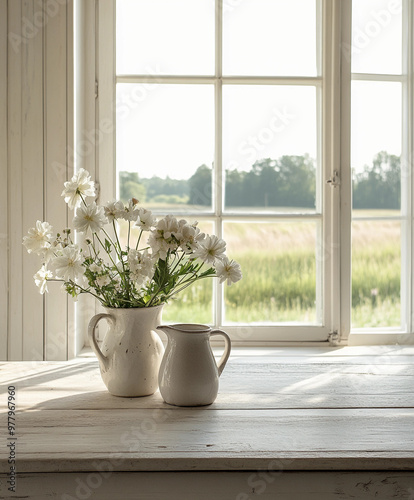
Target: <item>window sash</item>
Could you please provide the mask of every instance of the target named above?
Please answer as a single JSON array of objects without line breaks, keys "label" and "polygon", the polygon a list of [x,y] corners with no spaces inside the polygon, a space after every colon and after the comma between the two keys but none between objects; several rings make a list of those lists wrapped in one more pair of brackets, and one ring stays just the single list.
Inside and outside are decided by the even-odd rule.
[{"label": "window sash", "polygon": [[[412,314],[414,303],[412,297],[412,227],[413,223],[412,212],[412,197],[413,189],[410,160],[412,156],[413,146],[412,130],[413,118],[412,112],[413,98],[413,54],[412,47],[414,23],[412,1],[402,0],[403,16],[403,62],[401,75],[360,73],[352,73],[350,60],[343,53],[341,63],[342,67],[341,128],[341,229],[341,286],[342,338],[353,345],[400,343],[412,343]],[[351,253],[351,221],[359,219],[352,216],[352,186],[350,153],[351,149],[351,81],[402,82],[402,106],[403,110],[401,167],[406,166],[409,170],[408,177],[410,182],[402,183],[401,202],[401,215],[395,218],[401,222],[401,328],[351,328],[352,296]],[[342,22],[342,43],[347,47],[352,47],[352,0],[342,0],[341,10]],[[376,217],[372,220],[384,220],[384,217]]]}]

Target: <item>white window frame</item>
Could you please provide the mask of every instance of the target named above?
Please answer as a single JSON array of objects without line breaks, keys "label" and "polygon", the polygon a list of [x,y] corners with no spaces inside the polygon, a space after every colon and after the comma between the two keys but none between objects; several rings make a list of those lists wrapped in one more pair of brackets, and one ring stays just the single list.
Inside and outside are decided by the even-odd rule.
[{"label": "white window frame", "polygon": [[[321,0],[322,18],[322,77],[302,78],[266,78],[254,79],[254,83],[297,84],[313,84],[324,90],[321,97],[320,150],[322,162],[319,204],[323,207],[323,217],[298,214],[260,216],[255,220],[271,220],[321,218],[323,235],[320,264],[324,285],[321,291],[324,314],[321,326],[284,325],[280,326],[225,326],[235,345],[256,346],[291,345],[325,345],[329,342],[336,345],[353,345],[399,343],[411,343],[413,335],[399,331],[351,331],[351,223],[350,118],[350,90],[351,78],[350,65],[340,48],[351,42],[351,12],[352,0]],[[96,80],[99,87],[95,117],[95,123],[98,131],[103,120],[109,120],[114,126],[114,134],[106,134],[97,146],[95,175],[101,186],[101,202],[113,198],[115,194],[116,171],[115,164],[115,82],[152,83],[154,78],[143,75],[115,76],[115,0],[96,1]],[[191,83],[215,83],[216,136],[215,179],[222,179],[221,160],[221,87],[224,83],[252,83],[252,78],[221,77],[221,52],[222,0],[216,0],[216,61],[214,77],[192,77]],[[209,220],[214,219],[220,229],[222,220],[236,220],[236,214],[223,213],[221,182],[216,184],[218,204],[214,214],[208,215]],[[411,272],[411,245],[407,244],[404,259],[411,276],[403,285],[405,297],[410,297],[414,312]],[[409,10],[409,16],[404,16],[404,36],[412,37],[413,15],[409,0],[404,0],[404,8]],[[405,130],[409,136],[405,143],[407,158],[412,150],[412,114],[407,113]],[[157,76],[157,82],[174,83],[186,83],[190,78],[173,76]],[[405,100],[411,103],[412,79],[405,78]],[[405,216],[410,220],[407,239],[412,240],[412,200]],[[405,310],[407,333],[412,331],[410,313]],[[329,183],[336,176],[341,185],[336,187]],[[220,298],[221,287],[216,284],[215,295]],[[409,53],[410,68],[403,68],[408,71],[412,69],[412,53]],[[221,327],[220,323],[215,315],[215,326]],[[413,192],[411,184],[405,196]],[[218,300],[218,316],[222,301]],[[200,213],[187,215],[195,215],[201,220]],[[237,221],[242,218],[237,213]]]}]

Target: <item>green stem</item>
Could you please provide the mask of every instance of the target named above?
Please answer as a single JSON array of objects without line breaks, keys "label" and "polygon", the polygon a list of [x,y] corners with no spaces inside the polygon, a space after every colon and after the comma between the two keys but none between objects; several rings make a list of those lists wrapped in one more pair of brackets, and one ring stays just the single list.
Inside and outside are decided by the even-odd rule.
[{"label": "green stem", "polygon": [[84,205],[84,206],[88,206],[87,205],[83,196],[80,192],[79,194]]},{"label": "green stem", "polygon": [[185,256],[185,255],[184,251],[183,253],[176,264],[175,265],[173,269],[172,269],[170,274],[173,274],[176,269],[182,260]]},{"label": "green stem", "polygon": [[88,245],[91,246],[92,246],[95,256],[96,260],[98,257],[99,253],[96,251],[95,246],[95,233],[92,233],[93,242],[92,245]]},{"label": "green stem", "polygon": [[[113,226],[117,244],[119,249],[119,255],[120,260],[123,270],[124,275],[122,276],[118,271],[118,273],[124,281],[125,285],[126,292],[128,297],[130,297],[130,286],[129,282],[126,278],[125,274],[126,270],[125,265],[122,254],[122,250],[119,238],[118,233],[116,230],[115,221],[113,221]],[[128,252],[129,250],[129,242],[128,244]],[[129,235],[128,237],[128,242],[129,240]],[[116,245],[114,244],[114,245],[116,249]]]},{"label": "green stem", "polygon": [[[126,276],[126,270],[124,261],[122,257],[122,251],[120,243],[114,222],[113,221],[116,240],[119,248],[119,252],[120,253],[116,252],[118,256],[122,266],[123,270],[123,274],[118,272],[125,285],[125,288],[127,296],[130,297],[130,284]],[[105,250],[109,257],[115,268],[118,269],[116,264],[113,259],[111,254],[107,251],[96,233],[95,233],[97,238],[101,245]],[[105,234],[115,249],[117,249],[117,245],[113,241],[106,231],[103,229],[104,234]]]},{"label": "green stem", "polygon": [[[124,273],[125,273],[125,264],[122,257],[122,250],[120,242],[117,231],[116,230],[115,221],[113,221],[113,226],[116,238],[117,243],[119,248],[120,262],[121,262]],[[125,279],[125,283],[128,289],[128,285]],[[122,280],[122,275],[121,278]],[[129,296],[129,291],[128,294]]]},{"label": "green stem", "polygon": [[188,281],[193,282],[197,281],[198,278],[196,272],[193,273],[192,272],[190,277],[187,277],[187,275],[184,275],[176,284],[174,288],[175,289],[180,286],[184,283],[187,283]]},{"label": "green stem", "polygon": [[84,293],[88,293],[97,298],[102,304],[103,302],[102,298],[97,295],[98,294],[93,293],[90,289],[88,290],[84,288],[80,285],[75,283],[72,281],[70,281],[74,286],[78,288]]},{"label": "green stem", "polygon": [[140,244],[141,237],[143,233],[143,230],[141,230],[137,241],[135,249],[138,250],[139,242]]},{"label": "green stem", "polygon": [[166,295],[166,300],[170,299],[173,296],[180,292],[194,283],[199,280],[209,278],[213,278],[216,276],[204,276],[202,277],[198,277],[195,279],[190,281],[180,288],[175,290],[167,296]]},{"label": "green stem", "polygon": [[116,267],[116,265],[115,261],[114,261],[112,256],[107,250],[105,246],[102,242],[97,233],[94,233],[98,241],[109,257],[114,266]]},{"label": "green stem", "polygon": [[[150,300],[147,304],[146,307],[150,307],[160,291],[163,287],[165,284],[165,276],[162,276],[162,278],[160,281],[160,283]],[[166,264],[167,269],[168,268],[167,263],[170,256],[170,252],[169,249],[165,260]]]},{"label": "green stem", "polygon": [[[119,255],[117,251],[117,246],[108,233],[103,227],[102,230],[105,235],[109,241],[115,249],[116,252],[118,257],[122,260],[122,251],[120,245],[119,246]],[[118,241],[118,245],[119,243],[119,242],[116,231],[115,232],[116,238]]]},{"label": "green stem", "polygon": [[121,256],[122,256],[122,250],[120,242],[118,235],[118,233],[116,229],[115,220],[112,222],[115,235],[117,245]]}]

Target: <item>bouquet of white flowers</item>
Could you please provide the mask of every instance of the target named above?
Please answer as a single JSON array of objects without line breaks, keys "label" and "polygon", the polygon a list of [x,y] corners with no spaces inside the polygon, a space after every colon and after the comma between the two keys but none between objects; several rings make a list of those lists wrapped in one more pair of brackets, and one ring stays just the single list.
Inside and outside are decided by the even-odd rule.
[{"label": "bouquet of white flowers", "polygon": [[[68,227],[54,237],[52,226],[47,222],[37,221],[35,225],[22,240],[29,253],[35,253],[42,258],[42,267],[33,277],[42,294],[47,290],[47,280],[62,281],[66,291],[74,298],[85,292],[94,295],[105,307],[120,308],[133,308],[157,306],[166,302],[187,287],[199,280],[211,277],[218,277],[221,283],[225,281],[230,285],[240,280],[242,276],[239,264],[225,256],[226,242],[214,235],[206,235],[200,232],[196,222],[191,224],[184,219],[178,220],[170,214],[157,221],[150,211],[140,206],[137,200],[131,199],[126,207],[122,201],[112,201],[103,206],[97,205],[95,201],[88,202],[88,197],[95,197],[94,183],[86,170],[80,169],[69,182],[65,182],[62,194],[70,209],[74,210],[73,227],[77,233],[86,233],[83,248],[72,237],[72,231]],[[128,234],[126,247],[122,249],[117,230],[117,222],[120,218],[128,222]],[[139,228],[136,241],[131,241],[131,226]],[[104,228],[111,224],[113,232]],[[144,233],[148,236],[145,242]]]}]

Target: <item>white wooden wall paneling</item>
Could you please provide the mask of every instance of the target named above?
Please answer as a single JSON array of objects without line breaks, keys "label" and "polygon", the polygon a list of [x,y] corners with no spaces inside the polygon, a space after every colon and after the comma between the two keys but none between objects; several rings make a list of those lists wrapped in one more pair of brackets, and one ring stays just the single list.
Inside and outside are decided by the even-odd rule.
[{"label": "white wooden wall paneling", "polygon": [[4,75],[0,79],[0,176],[1,180],[0,185],[0,285],[0,359],[7,359],[7,337],[8,323],[7,319],[8,301],[8,199],[7,142],[7,38],[7,0],[0,0],[0,75]]},{"label": "white wooden wall paneling", "polygon": [[[16,49],[17,45],[8,44],[8,51],[8,108],[8,155],[9,177],[8,181],[9,195],[9,215],[10,225],[8,237],[9,243],[9,276],[10,280],[9,287],[8,330],[8,360],[21,360],[23,352],[23,328],[22,313],[23,309],[22,296],[23,275],[22,270],[22,257],[23,251],[21,243],[22,230],[22,194],[21,190],[22,178],[21,165],[22,161],[21,136],[22,94],[21,87],[22,51]],[[8,1],[8,34],[17,37],[21,37],[22,2]]]},{"label": "white wooden wall paneling", "polygon": [[[32,32],[28,31],[24,42],[20,45],[23,58],[21,70],[22,90],[21,138],[22,158],[21,170],[22,174],[22,233],[16,243],[23,254],[22,296],[23,338],[23,360],[36,360],[43,359],[44,343],[43,317],[44,299],[34,284],[33,277],[40,267],[39,259],[35,256],[28,254],[22,245],[22,238],[29,228],[33,226],[36,220],[44,220],[43,201],[44,197],[43,172],[44,157],[43,138],[43,77],[41,69],[43,62],[43,34],[41,24],[42,0],[23,0],[22,5],[22,27],[29,23],[34,27]],[[13,335],[14,331],[9,332]]]},{"label": "white wooden wall paneling", "polygon": [[[45,29],[44,75],[45,121],[45,218],[53,227],[55,231],[61,232],[67,225],[67,206],[61,195],[64,181],[72,176],[72,172],[67,172],[67,99],[66,28],[66,5],[61,5],[54,16],[49,16]],[[67,304],[68,299],[66,294],[60,291],[61,283],[49,283],[49,293],[46,297],[45,320],[45,360],[67,360],[68,324]]]},{"label": "white wooden wall paneling", "polygon": [[[67,226],[67,209],[61,196],[63,182],[72,174],[73,166],[67,145],[73,143],[73,78],[72,1],[55,3],[53,7],[43,0],[1,0],[0,7],[0,112],[0,151],[7,160],[0,165],[3,182],[0,187],[0,197],[7,206],[0,214],[0,320],[0,358],[12,360],[64,360],[75,352],[72,323],[72,337],[68,336],[68,317],[67,296],[59,292],[59,284],[49,284],[50,294],[46,302],[34,284],[33,275],[41,267],[37,256],[27,254],[22,244],[22,238],[37,220],[48,220],[58,231]],[[72,343],[68,349],[68,337]]]}]

